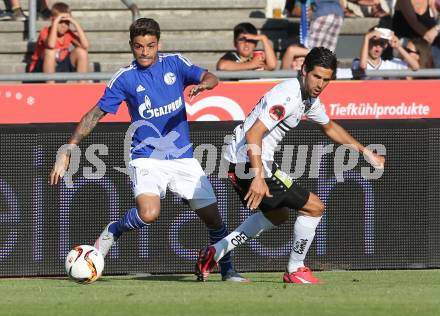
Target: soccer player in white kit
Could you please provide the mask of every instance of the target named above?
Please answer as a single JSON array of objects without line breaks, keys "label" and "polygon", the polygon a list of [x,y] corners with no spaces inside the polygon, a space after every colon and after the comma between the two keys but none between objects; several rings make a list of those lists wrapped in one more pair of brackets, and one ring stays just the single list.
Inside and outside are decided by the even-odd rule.
[{"label": "soccer player in white kit", "polygon": [[[193,64],[181,54],[159,54],[160,26],[154,19],[140,18],[130,26],[130,46],[135,59],[130,65],[119,70],[108,83],[104,93],[97,105],[84,115],[69,141],[70,145],[75,146],[92,131],[100,119],[109,113],[115,114],[124,100],[127,105],[135,130],[132,139],[130,154],[131,179],[137,207],[129,210],[117,221],[109,223],[96,241],[94,246],[105,256],[118,238],[125,232],[142,228],[156,221],[160,214],[160,199],[164,197],[168,189],[186,201],[208,228],[209,236],[212,244],[229,234],[220,216],[215,195],[211,185],[200,164],[193,156],[193,151],[189,136],[189,128],[185,111],[184,88],[189,85],[195,85],[188,96],[193,97],[205,90],[213,89],[218,83],[218,78],[211,73]],[[68,168],[70,161],[70,149],[57,158],[50,176],[50,184],[57,184]],[[220,263],[220,272],[224,281],[244,282],[249,281],[241,276],[233,269],[231,257],[224,257]]]},{"label": "soccer player in white kit", "polygon": [[318,97],[331,80],[335,78],[337,63],[336,56],[327,48],[317,47],[312,49],[306,57],[299,77],[281,82],[264,95],[243,123],[236,127],[231,142],[226,149],[224,157],[231,165],[227,176],[246,207],[260,210],[249,217],[229,235],[213,245],[201,249],[196,266],[198,275],[205,281],[216,264],[223,256],[239,245],[288,220],[289,209],[298,209],[299,213],[294,226],[294,244],[283,279],[284,283],[320,283],[309,268],[304,265],[304,260],[315,235],[315,231],[321,219],[325,206],[317,195],[301,187],[274,163],[274,151],[287,132],[297,126],[304,115],[319,125],[323,133],[336,143],[345,144],[364,154],[368,161],[376,168],[384,168],[384,158],[368,150],[339,125],[329,119]]}]

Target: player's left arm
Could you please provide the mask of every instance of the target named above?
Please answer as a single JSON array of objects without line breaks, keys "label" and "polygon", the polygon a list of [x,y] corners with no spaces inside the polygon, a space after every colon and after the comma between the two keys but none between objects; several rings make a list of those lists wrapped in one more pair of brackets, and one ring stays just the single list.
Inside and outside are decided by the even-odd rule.
[{"label": "player's left arm", "polygon": [[200,83],[192,88],[190,92],[189,91],[189,96],[190,100],[191,100],[205,90],[210,90],[217,86],[219,82],[218,78],[213,74],[208,71],[206,71],[202,74],[201,78]]},{"label": "player's left arm", "polygon": [[327,124],[320,125],[322,132],[334,142],[339,144],[343,144],[349,146],[353,148],[364,155],[364,156],[375,168],[380,169],[384,168],[385,159],[382,155],[378,155],[371,151],[366,148],[352,136],[341,126],[334,121],[330,120]]}]

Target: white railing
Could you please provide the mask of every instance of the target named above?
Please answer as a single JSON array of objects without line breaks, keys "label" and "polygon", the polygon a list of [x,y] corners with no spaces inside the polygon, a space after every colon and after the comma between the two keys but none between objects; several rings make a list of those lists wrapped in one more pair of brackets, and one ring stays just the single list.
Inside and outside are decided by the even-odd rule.
[{"label": "white railing", "polygon": [[[0,82],[14,81],[35,82],[42,82],[50,80],[61,81],[77,81],[81,80],[100,81],[108,81],[113,75],[113,73],[102,72],[93,72],[89,73],[55,73],[51,74],[43,73],[29,73],[7,74],[0,74]],[[236,71],[232,72],[228,71],[212,71],[220,80],[227,80],[278,79],[291,78],[297,75],[297,71],[276,70],[278,71]],[[381,77],[404,78],[408,77],[419,78],[440,78],[440,69],[422,69],[417,71],[405,70],[367,70],[364,74],[368,77]]]},{"label": "white railing", "polygon": [[[16,81],[33,82],[42,82],[50,80],[61,81],[78,81],[82,80],[101,81],[107,81],[112,77],[113,73],[108,73],[93,72],[89,73],[56,73],[52,74],[38,73],[1,74],[0,75],[0,82]],[[233,72],[223,71],[212,71],[216,76],[222,80],[241,80],[264,79],[278,79],[291,78],[297,75],[297,71],[276,70],[278,71],[237,71]],[[367,70],[365,73],[366,77],[379,77],[404,78],[408,77],[419,78],[440,78],[440,69],[422,69],[417,71],[405,70]],[[29,0],[28,31],[28,38],[29,42],[36,42],[36,26],[37,4],[36,0]]]}]

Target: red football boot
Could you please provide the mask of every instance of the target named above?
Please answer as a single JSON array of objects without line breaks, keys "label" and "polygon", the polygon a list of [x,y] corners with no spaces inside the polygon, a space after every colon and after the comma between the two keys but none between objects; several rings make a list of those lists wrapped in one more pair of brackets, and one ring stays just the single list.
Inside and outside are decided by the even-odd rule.
[{"label": "red football boot", "polygon": [[292,272],[292,273],[285,272],[283,276],[283,282],[286,283],[309,284],[316,284],[321,283],[320,280],[315,277],[312,272],[310,268],[306,267],[299,267],[296,272]]},{"label": "red football boot", "polygon": [[207,246],[209,247],[202,248],[199,252],[196,267],[195,275],[197,276],[197,280],[202,282],[206,281],[209,275],[213,270],[217,263],[214,259],[214,256],[216,251],[214,247],[212,246]]}]

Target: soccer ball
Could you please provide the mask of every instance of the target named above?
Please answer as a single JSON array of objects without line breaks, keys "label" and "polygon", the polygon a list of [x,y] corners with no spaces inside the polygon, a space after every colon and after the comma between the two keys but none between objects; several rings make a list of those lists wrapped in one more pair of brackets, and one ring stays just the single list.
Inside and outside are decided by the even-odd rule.
[{"label": "soccer ball", "polygon": [[70,251],[66,258],[65,264],[65,268],[67,273],[70,278],[76,282],[80,283],[85,284],[91,283],[97,280],[101,275],[104,268],[104,258],[102,254],[95,248],[91,246],[87,245],[81,245],[76,247]]}]

